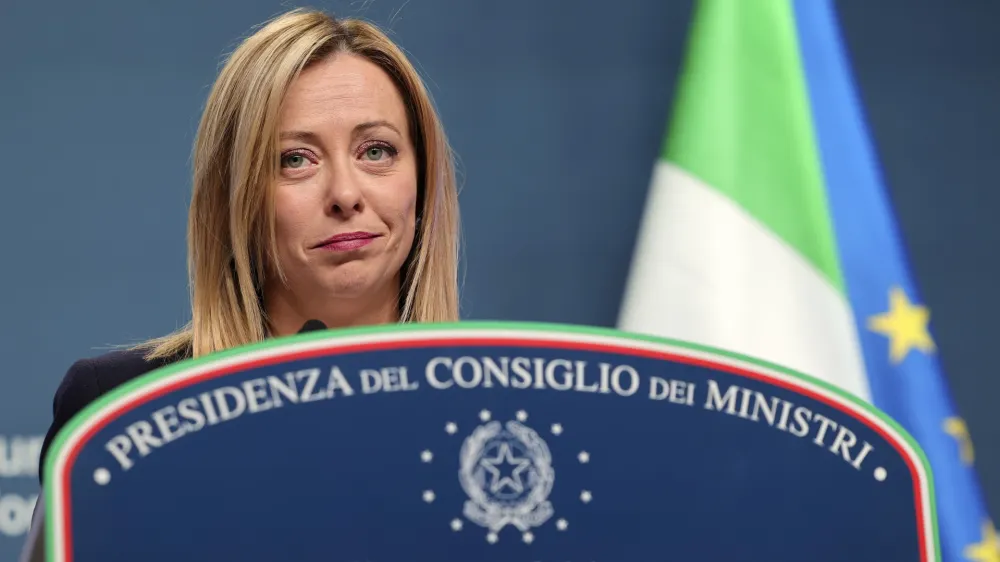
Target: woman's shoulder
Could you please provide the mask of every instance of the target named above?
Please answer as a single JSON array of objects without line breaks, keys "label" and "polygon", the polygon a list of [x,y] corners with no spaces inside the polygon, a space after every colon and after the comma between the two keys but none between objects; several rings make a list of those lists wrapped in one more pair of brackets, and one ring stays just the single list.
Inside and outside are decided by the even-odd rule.
[{"label": "woman's shoulder", "polygon": [[63,413],[74,414],[88,403],[122,384],[149,372],[181,359],[182,357],[157,358],[147,359],[149,350],[141,348],[129,348],[111,351],[97,356],[79,359],[72,364],[64,376],[56,392],[53,406],[56,417]]},{"label": "woman's shoulder", "polygon": [[55,393],[52,410],[53,420],[43,442],[40,460],[44,463],[45,454],[54,438],[65,424],[88,405],[104,394],[129,381],[149,372],[184,358],[180,356],[150,359],[146,357],[149,350],[140,348],[130,348],[111,351],[93,357],[77,359],[67,370]]},{"label": "woman's shoulder", "polygon": [[100,395],[130,380],[180,359],[180,357],[147,359],[148,349],[136,348],[129,348],[107,352],[97,356],[79,359],[70,366],[60,386],[60,391],[71,391],[75,389],[96,391]]}]

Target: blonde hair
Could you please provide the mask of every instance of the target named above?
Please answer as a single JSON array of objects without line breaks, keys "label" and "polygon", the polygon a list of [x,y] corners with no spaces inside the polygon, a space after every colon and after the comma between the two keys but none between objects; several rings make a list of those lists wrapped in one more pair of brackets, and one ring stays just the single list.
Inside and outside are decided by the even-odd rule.
[{"label": "blonde hair", "polygon": [[377,64],[394,81],[405,103],[411,139],[417,155],[418,219],[413,247],[401,271],[400,322],[441,322],[458,320],[458,257],[459,217],[456,182],[451,150],[432,102],[419,76],[400,48],[371,23],[350,19],[338,20],[320,11],[295,9],[269,21],[241,43],[229,57],[211,91],[198,130],[194,151],[193,193],[189,211],[188,238],[188,261],[192,320],[178,332],[140,344],[149,351],[147,357],[197,356],[266,339],[268,333],[261,292],[269,264],[283,277],[277,262],[272,184],[278,173],[278,113],[288,87],[305,67],[337,53],[352,53]]}]

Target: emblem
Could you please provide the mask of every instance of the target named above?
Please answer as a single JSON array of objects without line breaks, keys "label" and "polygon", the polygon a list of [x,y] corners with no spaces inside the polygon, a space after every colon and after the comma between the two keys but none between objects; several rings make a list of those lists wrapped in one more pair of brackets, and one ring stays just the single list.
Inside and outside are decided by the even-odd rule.
[{"label": "emblem", "polygon": [[555,477],[551,456],[547,445],[534,430],[517,421],[507,421],[504,425],[496,420],[476,428],[463,444],[460,454],[459,480],[469,499],[464,506],[463,513],[467,519],[489,529],[494,534],[509,524],[525,532],[546,522],[553,515],[553,508],[548,499]]},{"label": "emblem", "polygon": [[[478,415],[482,424],[475,427],[462,443],[459,455],[459,482],[468,499],[464,503],[462,513],[466,519],[488,530],[487,541],[492,544],[499,540],[499,532],[507,526],[512,526],[521,532],[522,540],[529,545],[535,540],[531,529],[542,526],[554,516],[554,508],[549,498],[556,476],[551,452],[545,440],[533,429],[525,423],[529,415],[523,410],[517,412],[516,419],[504,422],[493,420],[491,412],[484,410]],[[459,429],[453,421],[445,424],[445,433],[455,435]],[[421,462],[428,463],[435,458],[431,450],[421,452]],[[590,454],[582,450],[576,458],[581,465],[589,462]],[[451,529],[457,533],[463,528],[462,519],[452,519]],[[432,490],[424,490],[424,502],[431,503],[437,498]],[[569,523],[560,517],[555,524],[558,531],[566,531]],[[552,435],[559,436],[563,431],[562,424],[554,423],[550,428]],[[579,499],[585,504],[591,501],[591,492],[583,490]]]}]

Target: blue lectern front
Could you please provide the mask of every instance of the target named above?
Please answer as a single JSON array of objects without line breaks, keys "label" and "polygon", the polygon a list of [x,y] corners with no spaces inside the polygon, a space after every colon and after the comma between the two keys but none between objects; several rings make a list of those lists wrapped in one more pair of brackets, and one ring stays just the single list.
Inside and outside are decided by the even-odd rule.
[{"label": "blue lectern front", "polygon": [[462,323],[314,332],[174,364],[121,387],[86,409],[59,435],[45,463],[46,555],[51,562],[296,561],[352,562],[477,561],[608,561],[930,562],[939,560],[930,472],[920,448],[896,423],[861,401],[807,376],[716,350],[608,330],[536,324]]}]

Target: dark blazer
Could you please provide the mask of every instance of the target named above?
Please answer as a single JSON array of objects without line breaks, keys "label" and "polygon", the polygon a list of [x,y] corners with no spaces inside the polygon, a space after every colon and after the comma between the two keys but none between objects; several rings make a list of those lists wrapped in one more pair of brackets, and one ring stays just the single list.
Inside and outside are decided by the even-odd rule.
[{"label": "dark blazer", "polygon": [[[114,351],[92,358],[80,359],[73,364],[64,377],[55,394],[53,405],[53,419],[43,442],[40,459],[40,466],[44,466],[45,457],[55,436],[72,417],[97,398],[124,383],[153,370],[170,364],[183,358],[179,356],[148,361],[144,357],[145,351],[128,349]],[[42,479],[43,471],[39,469],[39,479]]]}]

